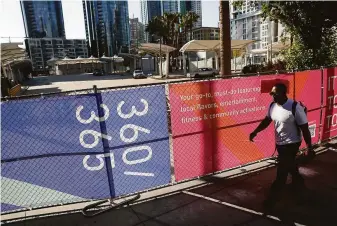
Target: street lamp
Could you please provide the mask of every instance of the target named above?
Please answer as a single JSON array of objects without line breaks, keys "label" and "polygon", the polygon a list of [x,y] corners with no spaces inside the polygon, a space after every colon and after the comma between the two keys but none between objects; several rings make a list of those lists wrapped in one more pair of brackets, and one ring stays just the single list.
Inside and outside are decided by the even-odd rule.
[{"label": "street lamp", "polygon": [[160,58],[160,76],[163,77],[162,70],[162,62],[161,49],[161,45],[162,41],[160,40],[162,40],[161,36],[159,40],[160,46],[159,52]]},{"label": "street lamp", "polygon": [[[157,41],[159,41],[160,47],[159,51],[160,65],[160,76],[163,77],[162,70],[162,62],[161,51],[162,37],[161,37],[155,41],[159,42]],[[154,34],[153,33],[152,37],[156,36]]]}]

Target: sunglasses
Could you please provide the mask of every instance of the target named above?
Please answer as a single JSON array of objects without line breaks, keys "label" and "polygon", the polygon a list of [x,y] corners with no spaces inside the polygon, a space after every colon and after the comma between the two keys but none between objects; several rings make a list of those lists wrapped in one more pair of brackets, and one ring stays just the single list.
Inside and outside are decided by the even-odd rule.
[{"label": "sunglasses", "polygon": [[279,96],[279,94],[274,92],[270,92],[270,94],[269,92],[270,96],[276,97],[274,96]]}]

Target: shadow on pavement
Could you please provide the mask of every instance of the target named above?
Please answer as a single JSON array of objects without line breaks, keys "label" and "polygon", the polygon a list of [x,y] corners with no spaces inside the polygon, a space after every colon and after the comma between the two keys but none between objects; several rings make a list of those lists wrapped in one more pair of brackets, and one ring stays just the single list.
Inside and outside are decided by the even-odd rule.
[{"label": "shadow on pavement", "polygon": [[54,87],[53,88],[49,88],[37,89],[28,89],[23,92],[22,95],[29,95],[48,93],[61,92],[62,90],[58,88]]},{"label": "shadow on pavement", "polygon": [[[332,151],[328,151],[316,157],[309,165],[300,168],[306,180],[307,189],[301,193],[301,198],[292,194],[288,188],[286,190],[272,215],[279,218],[282,222],[264,217],[253,212],[262,212],[261,204],[275,176],[275,168],[270,168],[253,174],[241,176],[233,179],[213,179],[213,184],[191,190],[189,194],[181,193],[111,211],[92,218],[85,218],[81,213],[77,213],[47,217],[13,223],[8,225],[24,226],[57,225],[68,226],[83,225],[87,226],[91,225],[154,226],[181,226],[189,225],[193,226],[252,225],[260,226],[269,225],[293,225],[297,223],[305,225],[334,225],[337,221],[336,211],[337,195],[337,182],[336,175],[337,153]],[[242,207],[253,211],[246,211],[230,205]],[[190,194],[205,195],[205,199]],[[207,199],[209,196],[213,200]]]},{"label": "shadow on pavement", "polygon": [[[329,151],[318,156],[309,164],[300,168],[300,172],[305,178],[307,188],[299,194],[293,194],[289,186],[287,186],[282,196],[280,201],[271,215],[278,217],[287,224],[293,222],[306,225],[334,225],[337,221],[336,211],[337,195],[337,179],[336,174],[337,156],[336,152]],[[253,175],[241,177],[231,180],[233,185],[230,186],[230,180],[221,182],[205,187],[192,190],[191,192],[210,197],[228,203],[253,210],[258,212],[262,212],[262,203],[276,175],[276,168],[272,168]]]}]

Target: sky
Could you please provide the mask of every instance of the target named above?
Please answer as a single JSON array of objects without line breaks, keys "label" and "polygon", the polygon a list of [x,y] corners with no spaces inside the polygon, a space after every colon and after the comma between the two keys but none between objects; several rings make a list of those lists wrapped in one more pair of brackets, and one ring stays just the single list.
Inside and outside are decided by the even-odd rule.
[{"label": "sky", "polygon": [[[1,42],[9,42],[9,37],[11,37],[10,42],[22,42],[25,35],[24,28],[20,6],[19,0],[0,0],[0,32]],[[82,4],[82,0],[62,0],[63,13],[65,25],[66,38],[71,39],[85,39],[85,31]],[[206,27],[217,27],[219,18],[219,0],[202,0],[202,25]],[[129,4],[129,17],[132,18],[140,18],[140,0],[128,0]]]}]

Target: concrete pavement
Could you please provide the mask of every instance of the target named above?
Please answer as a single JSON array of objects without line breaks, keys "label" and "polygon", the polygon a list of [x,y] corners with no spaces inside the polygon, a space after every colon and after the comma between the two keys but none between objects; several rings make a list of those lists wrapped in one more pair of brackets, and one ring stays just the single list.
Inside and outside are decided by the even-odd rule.
[{"label": "concrete pavement", "polygon": [[[300,170],[306,181],[307,189],[303,190],[301,200],[287,188],[274,212],[267,216],[262,216],[261,205],[267,191],[276,174],[275,168],[270,166],[266,161],[208,177],[142,194],[142,199],[139,203],[110,211],[92,218],[87,218],[79,213],[37,218],[10,224],[14,226],[47,225],[53,226],[60,225],[64,226],[77,225],[114,225],[129,226],[144,225],[148,226],[175,225],[211,226],[222,225],[256,225],[260,226],[269,225],[334,225],[337,221],[336,209],[337,197],[337,186],[336,171],[337,159],[336,144],[328,144],[336,149],[325,149],[309,165],[301,166]],[[228,176],[241,172],[251,172],[261,167],[265,169],[229,179]],[[27,211],[26,216],[30,216]]]},{"label": "concrete pavement", "polygon": [[93,87],[93,85],[97,85],[98,88],[103,88],[121,86],[133,85],[153,83],[159,83],[168,81],[190,80],[180,75],[168,75],[171,77],[168,79],[161,79],[157,76],[151,76],[145,79],[133,79],[131,75],[116,75],[94,76],[90,73],[85,74],[49,76],[35,77],[24,84],[28,89],[22,94],[25,95],[38,94],[45,93],[67,91],[85,89],[89,89]]}]

